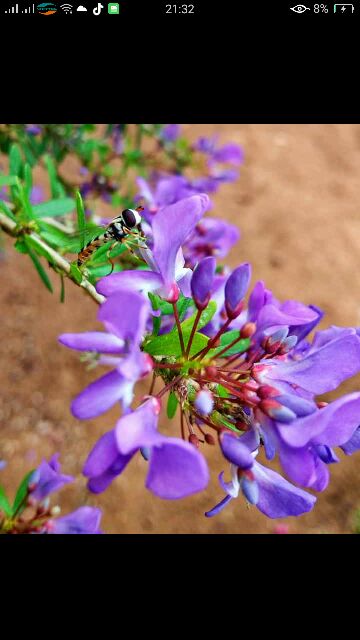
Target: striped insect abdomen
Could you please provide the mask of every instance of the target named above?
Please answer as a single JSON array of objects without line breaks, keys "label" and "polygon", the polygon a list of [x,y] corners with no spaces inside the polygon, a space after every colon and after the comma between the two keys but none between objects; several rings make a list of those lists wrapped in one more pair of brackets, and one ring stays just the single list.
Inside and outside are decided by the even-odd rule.
[{"label": "striped insect abdomen", "polygon": [[78,259],[77,263],[79,267],[91,256],[93,252],[104,244],[111,240],[113,236],[110,232],[106,231],[105,233],[95,238],[86,245],[78,255]]}]

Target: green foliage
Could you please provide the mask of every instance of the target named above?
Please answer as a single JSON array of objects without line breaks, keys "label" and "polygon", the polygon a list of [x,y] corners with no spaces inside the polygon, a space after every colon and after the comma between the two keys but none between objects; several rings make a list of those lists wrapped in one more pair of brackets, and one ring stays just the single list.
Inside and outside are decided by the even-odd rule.
[{"label": "green foliage", "polygon": [[12,508],[13,514],[20,515],[25,508],[26,504],[25,499],[28,493],[28,489],[29,481],[34,471],[34,468],[24,476],[18,487],[17,491]]},{"label": "green foliage", "polygon": [[74,199],[70,198],[63,198],[56,200],[52,200],[32,206],[34,216],[38,218],[62,216],[66,214],[71,213],[75,208],[75,203]]},{"label": "green foliage", "polygon": [[24,237],[24,243],[27,248],[27,252],[29,255],[33,263],[35,268],[44,284],[49,291],[53,292],[52,284],[47,274],[37,256],[35,252],[31,249],[30,242],[31,239]]},{"label": "green foliage", "polygon": [[[215,355],[224,349],[224,347],[232,342],[239,337],[239,330],[233,330],[227,332],[221,336],[220,341],[220,346],[215,349],[213,349],[211,353]],[[245,351],[249,348],[251,342],[249,338],[241,339],[234,345],[224,352],[224,357],[232,355],[239,354]]]},{"label": "green foliage", "polygon": [[76,199],[77,219],[78,231],[80,235],[80,246],[82,250],[85,245],[85,224],[86,224],[84,207],[82,197],[78,190],[76,193]]},{"label": "green foliage", "polygon": [[178,400],[176,396],[173,392],[170,392],[168,399],[167,406],[167,416],[170,420],[171,419],[175,416],[178,404]]},{"label": "green foliage", "polygon": [[4,489],[1,485],[0,487],[0,511],[4,512],[4,514],[9,518],[12,514],[12,508],[6,495]]}]

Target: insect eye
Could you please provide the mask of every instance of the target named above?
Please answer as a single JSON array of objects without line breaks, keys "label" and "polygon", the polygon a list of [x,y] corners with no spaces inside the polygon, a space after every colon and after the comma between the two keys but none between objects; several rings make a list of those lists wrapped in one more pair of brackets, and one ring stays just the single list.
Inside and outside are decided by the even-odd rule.
[{"label": "insect eye", "polygon": [[132,228],[137,225],[136,224],[136,217],[133,211],[129,209],[125,209],[122,213],[122,217],[125,224],[128,228]]},{"label": "insect eye", "polygon": [[290,9],[297,13],[302,13],[307,10],[309,10],[309,8],[304,6],[305,5],[298,4]]}]

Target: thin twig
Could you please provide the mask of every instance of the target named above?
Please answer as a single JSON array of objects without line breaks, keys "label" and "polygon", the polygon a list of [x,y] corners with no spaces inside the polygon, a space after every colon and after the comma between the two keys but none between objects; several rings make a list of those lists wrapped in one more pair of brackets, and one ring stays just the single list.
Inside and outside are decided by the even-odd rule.
[{"label": "thin twig", "polygon": [[[66,260],[46,243],[35,233],[31,232],[26,234],[31,237],[35,244],[45,250],[52,260],[52,264],[56,266],[59,270],[69,277],[75,284],[77,284],[70,276],[71,268],[70,263]],[[0,226],[5,233],[14,237],[20,236],[16,229],[17,226],[15,222],[5,215],[0,212]],[[99,304],[103,303],[105,301],[105,297],[97,293],[95,287],[83,276],[82,281],[77,285],[84,289],[89,296]]]}]

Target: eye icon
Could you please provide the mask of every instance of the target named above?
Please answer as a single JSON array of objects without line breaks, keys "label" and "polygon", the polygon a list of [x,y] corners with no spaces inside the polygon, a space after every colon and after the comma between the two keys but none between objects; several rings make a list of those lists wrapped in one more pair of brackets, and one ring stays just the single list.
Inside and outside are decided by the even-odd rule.
[{"label": "eye icon", "polygon": [[306,12],[304,11],[309,10],[311,9],[303,5],[299,4],[295,6],[290,8],[293,11],[300,14],[301,13]]}]

